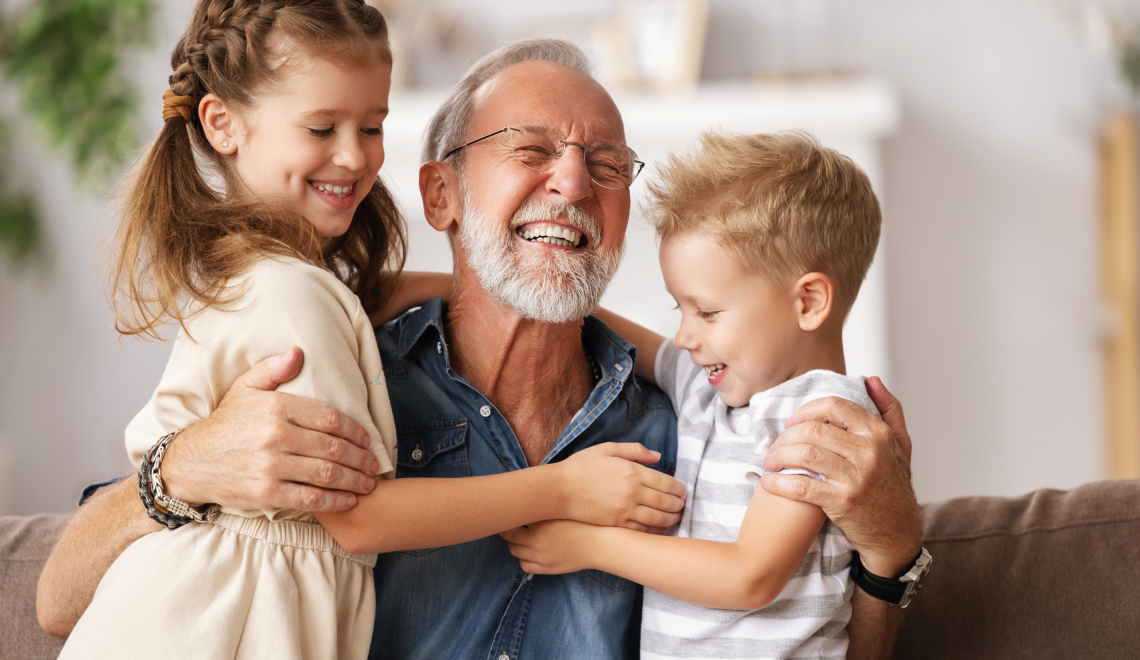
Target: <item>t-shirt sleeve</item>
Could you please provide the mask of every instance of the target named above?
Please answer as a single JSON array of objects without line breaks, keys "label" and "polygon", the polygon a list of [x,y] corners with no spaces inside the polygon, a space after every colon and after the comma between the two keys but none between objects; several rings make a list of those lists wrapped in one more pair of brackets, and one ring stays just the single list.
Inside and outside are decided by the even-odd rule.
[{"label": "t-shirt sleeve", "polygon": [[655,375],[658,385],[666,394],[673,404],[675,410],[679,416],[685,401],[692,393],[697,379],[704,371],[692,362],[689,352],[676,347],[672,339],[666,339],[659,347],[655,364]]},{"label": "t-shirt sleeve", "polygon": [[[371,448],[380,461],[382,475],[395,469],[390,455],[395,439],[375,338],[358,299],[329,272],[295,260],[272,261],[267,259],[254,266],[238,283],[243,293],[238,300],[221,308],[210,308],[190,318],[185,332],[176,339],[169,364],[152,399],[127,429],[127,448],[136,467],[143,453],[161,435],[208,417],[236,379],[260,361],[298,345],[305,355],[300,375],[278,387],[278,391],[317,399],[342,411],[364,427],[372,441]],[[370,392],[378,386],[382,392]]]},{"label": "t-shirt sleeve", "polygon": [[855,402],[878,417],[878,412],[866,391],[863,379],[855,376],[845,376],[831,372],[815,371],[776,387],[762,403],[754,406],[751,432],[756,442],[745,478],[753,485],[758,485],[761,475],[771,473],[807,476],[825,482],[826,476],[794,467],[775,472],[764,469],[764,461],[770,452],[771,445],[784,430],[786,421],[802,406],[810,401],[833,396]]}]

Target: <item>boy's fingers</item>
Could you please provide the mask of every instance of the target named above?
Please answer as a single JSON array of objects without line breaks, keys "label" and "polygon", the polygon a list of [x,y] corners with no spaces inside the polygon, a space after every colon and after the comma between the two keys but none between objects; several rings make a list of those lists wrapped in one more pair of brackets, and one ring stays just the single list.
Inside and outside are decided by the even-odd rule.
[{"label": "boy's fingers", "polygon": [[510,544],[517,544],[524,538],[528,528],[522,527],[511,529],[500,533],[500,536]]}]

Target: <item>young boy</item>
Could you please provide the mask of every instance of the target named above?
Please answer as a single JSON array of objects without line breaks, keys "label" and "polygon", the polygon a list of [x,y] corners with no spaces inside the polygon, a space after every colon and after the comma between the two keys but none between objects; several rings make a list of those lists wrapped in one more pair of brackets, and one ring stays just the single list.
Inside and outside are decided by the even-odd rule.
[{"label": "young boy", "polygon": [[664,537],[567,521],[549,521],[503,534],[525,571],[547,575],[596,568],[646,585],[641,638],[641,658],[840,658],[846,656],[853,584],[850,578],[852,547],[818,507],[777,497],[757,487],[770,446],[795,411],[809,400],[831,396],[846,398],[877,414],[861,378],[845,375],[842,327],[876,251],[881,221],[879,206],[867,177],[852,161],[801,133],[729,137],[705,133],[695,154],[670,158],[658,183],[652,186],[650,213],[661,241],[660,260],[666,285],[683,317],[673,342],[604,311],[599,316],[638,347],[637,375],[657,383],[671,398],[678,416],[678,478],[688,486],[688,503],[681,522]]}]

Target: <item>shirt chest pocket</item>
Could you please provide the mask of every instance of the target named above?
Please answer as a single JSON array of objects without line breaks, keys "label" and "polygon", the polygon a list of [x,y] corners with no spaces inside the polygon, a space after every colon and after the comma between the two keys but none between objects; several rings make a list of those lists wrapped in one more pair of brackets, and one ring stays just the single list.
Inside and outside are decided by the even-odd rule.
[{"label": "shirt chest pocket", "polygon": [[466,417],[450,420],[444,420],[397,429],[397,478],[445,478],[470,476],[466,436],[468,427]]}]

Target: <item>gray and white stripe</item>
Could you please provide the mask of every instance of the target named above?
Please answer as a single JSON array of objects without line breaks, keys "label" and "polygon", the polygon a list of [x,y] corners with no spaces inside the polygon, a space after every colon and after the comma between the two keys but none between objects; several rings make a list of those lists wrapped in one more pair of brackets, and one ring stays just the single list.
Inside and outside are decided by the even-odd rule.
[{"label": "gray and white stripe", "polygon": [[[669,532],[675,536],[734,542],[763,470],[763,460],[788,419],[801,405],[815,399],[837,395],[875,412],[861,378],[815,370],[754,396],[746,408],[729,408],[722,402],[702,368],[692,363],[688,354],[666,340],[657,358],[657,381],[673,402],[678,418],[678,450],[676,478],[685,483],[690,494],[681,523]],[[850,617],[853,585],[849,578],[852,550],[840,530],[828,520],[777,600],[765,609],[750,611],[718,610],[691,605],[646,588],[643,614],[641,658],[652,660],[671,658],[843,658],[847,647],[846,624]],[[821,478],[805,471],[790,471]]]}]

